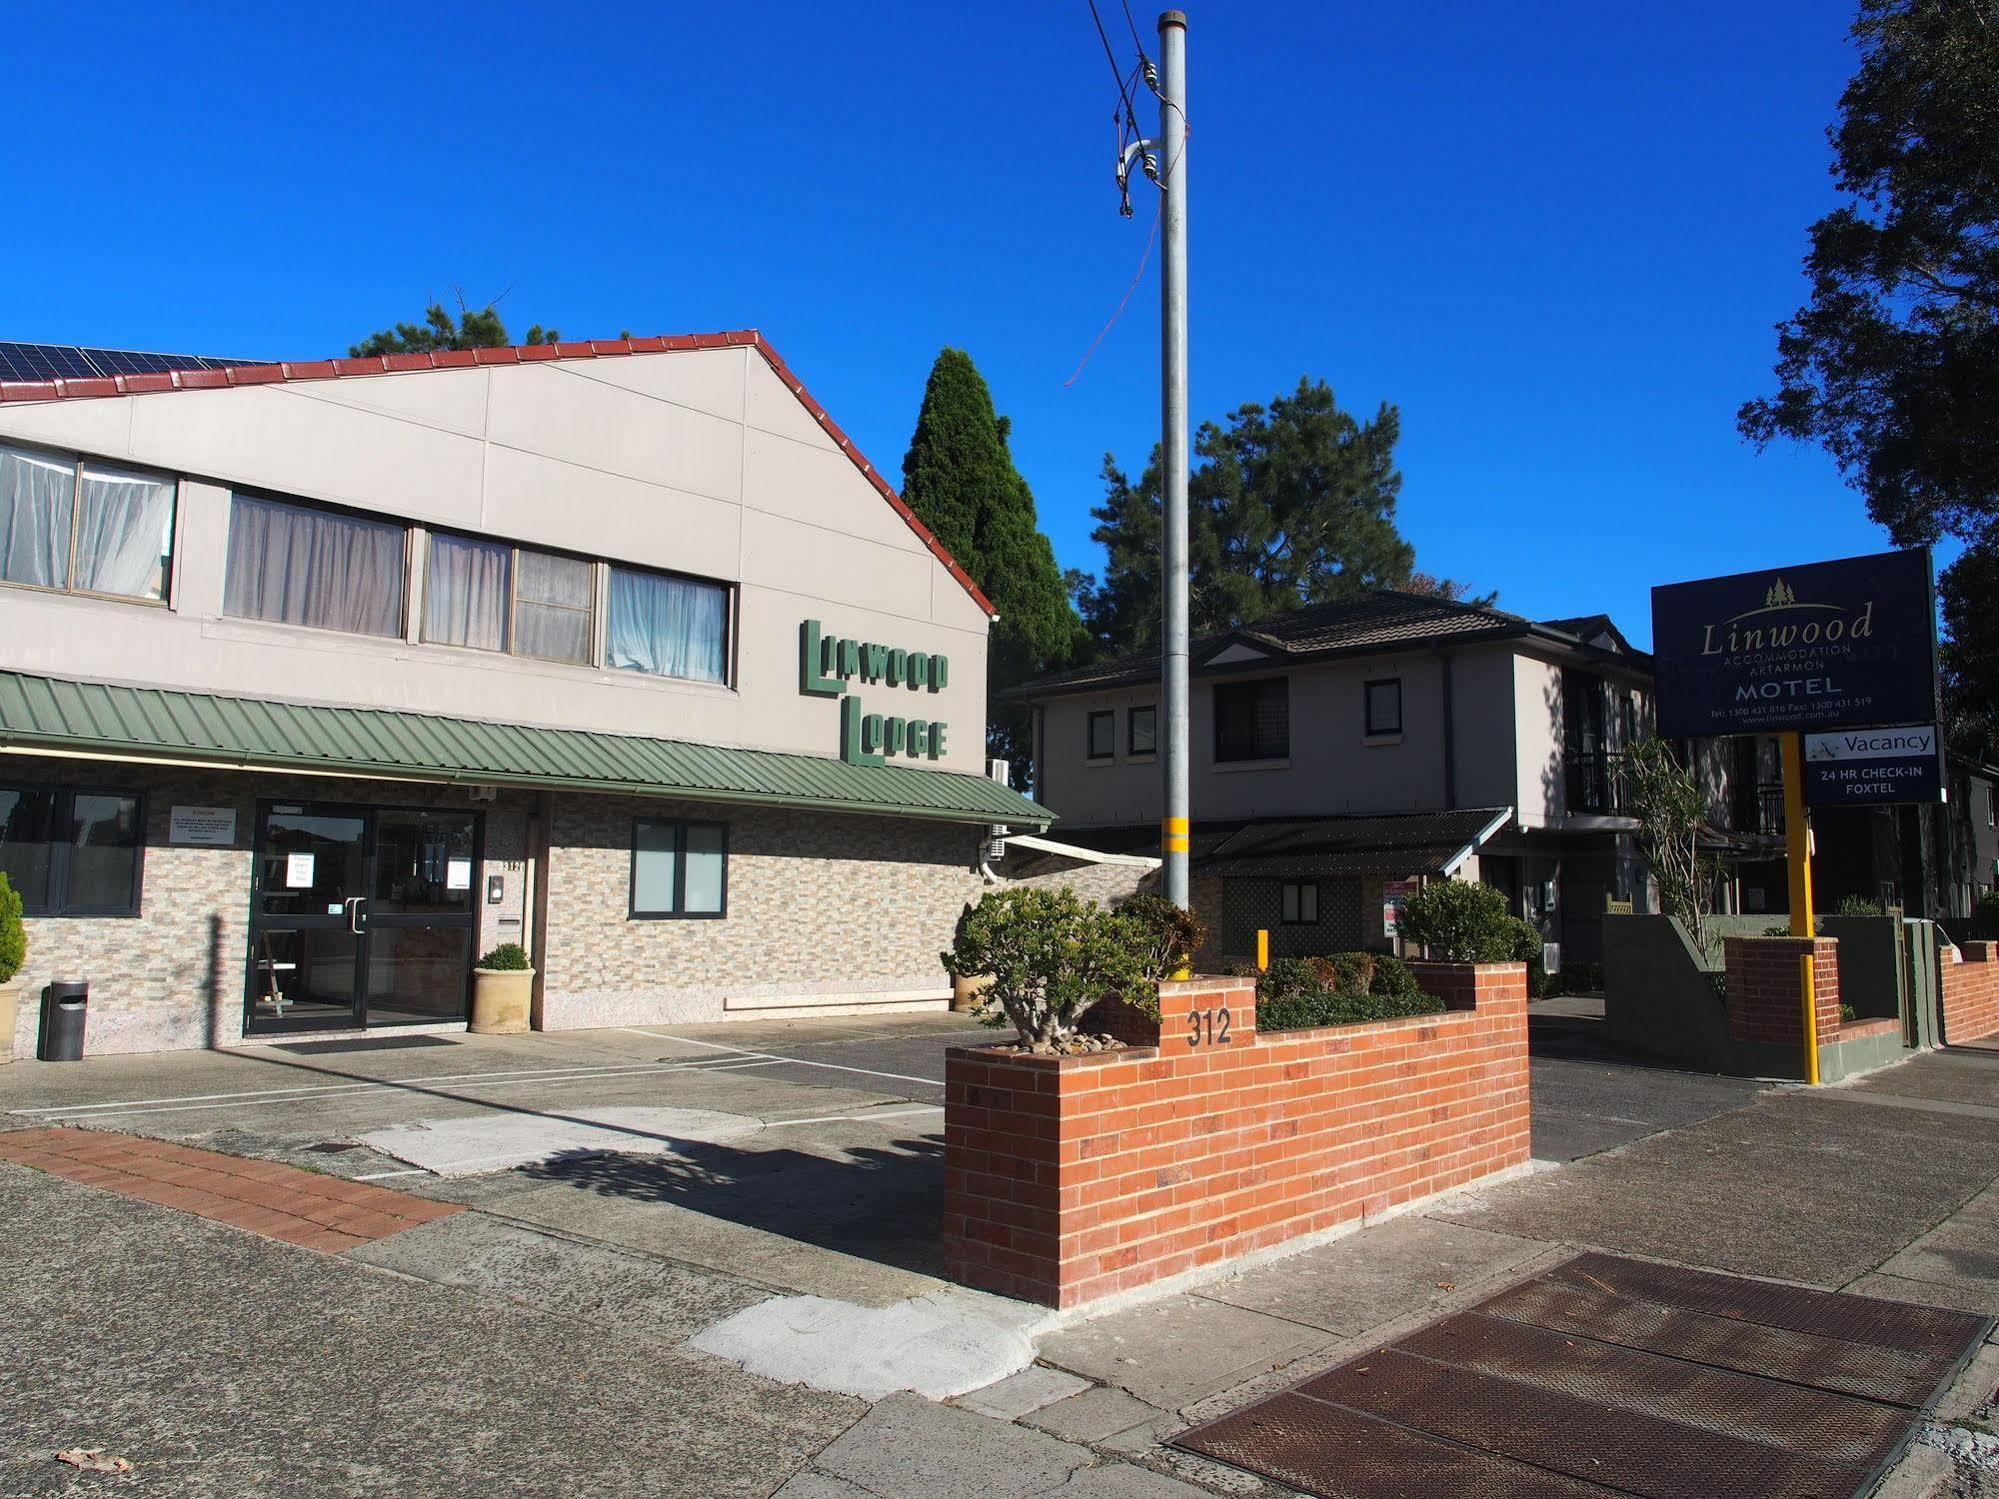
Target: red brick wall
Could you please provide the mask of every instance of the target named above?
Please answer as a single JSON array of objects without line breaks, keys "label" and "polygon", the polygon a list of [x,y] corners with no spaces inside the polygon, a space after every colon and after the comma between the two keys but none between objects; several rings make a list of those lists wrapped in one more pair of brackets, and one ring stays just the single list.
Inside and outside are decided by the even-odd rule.
[{"label": "red brick wall", "polygon": [[1727,1007],[1731,1034],[1740,1041],[1803,1048],[1803,1030],[1800,957],[1810,952],[1814,959],[1815,1013],[1819,1039],[1830,1040],[1841,1027],[1836,939],[1820,937],[1743,938],[1731,937],[1725,940]]},{"label": "red brick wall", "polygon": [[1069,1058],[1016,1056],[984,1048],[956,1048],[947,1056],[945,1254],[948,1274],[968,1284],[1064,1309],[1346,1224],[1528,1161],[1529,1135],[1525,968],[1506,963],[1470,969],[1425,964],[1428,981],[1451,985],[1465,1007],[1434,1016],[1262,1035],[1255,1031],[1253,980],[1197,979],[1163,986],[1157,1045]]},{"label": "red brick wall", "polygon": [[1999,1032],[1999,942],[1975,941],[1960,945],[1961,962],[1940,964],[1944,1020],[1944,1038],[1947,1043],[1963,1043]]}]

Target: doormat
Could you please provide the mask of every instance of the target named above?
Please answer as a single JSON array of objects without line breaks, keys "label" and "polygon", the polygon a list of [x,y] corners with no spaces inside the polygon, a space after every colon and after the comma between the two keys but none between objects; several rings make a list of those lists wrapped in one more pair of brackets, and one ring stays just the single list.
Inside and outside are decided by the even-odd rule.
[{"label": "doormat", "polygon": [[1587,1253],[1479,1304],[1174,1439],[1174,1445],[1329,1499],[1383,1499],[1415,1493],[1538,1496],[1638,1495],[1650,1499],[1865,1495],[1900,1456],[1919,1422],[1991,1331],[1992,1318]]}]

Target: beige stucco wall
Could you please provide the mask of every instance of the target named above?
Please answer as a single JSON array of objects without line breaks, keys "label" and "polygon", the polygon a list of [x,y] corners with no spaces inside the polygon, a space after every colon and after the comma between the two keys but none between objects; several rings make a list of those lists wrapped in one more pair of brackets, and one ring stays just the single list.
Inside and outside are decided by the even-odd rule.
[{"label": "beige stucco wall", "polygon": [[[0,437],[179,473],[182,481],[170,608],[0,587],[0,668],[269,697],[376,706],[832,755],[838,754],[838,702],[798,693],[798,622],[817,617],[830,632],[951,656],[950,685],[923,706],[951,726],[941,768],[983,771],[986,616],[752,348],[733,348],[0,406]],[[710,577],[739,585],[736,684],[720,687],[417,643],[392,641],[225,618],[221,609],[231,486],[345,505],[391,518]],[[872,711],[901,711],[900,696],[863,692]]]}]

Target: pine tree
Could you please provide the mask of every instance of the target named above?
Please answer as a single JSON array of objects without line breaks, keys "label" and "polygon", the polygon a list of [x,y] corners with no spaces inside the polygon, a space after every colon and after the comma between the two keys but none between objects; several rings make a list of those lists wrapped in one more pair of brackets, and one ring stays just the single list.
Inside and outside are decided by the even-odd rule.
[{"label": "pine tree", "polygon": [[[1040,530],[1031,489],[1014,465],[1008,446],[1010,422],[996,413],[989,388],[965,351],[946,347],[933,365],[904,467],[902,498],[982,588],[998,612],[989,650],[989,688],[994,694],[1023,680],[1073,664],[1086,639],[1048,537]],[[990,752],[1010,759],[1019,783],[1032,760],[1027,711],[994,700],[988,710]]]},{"label": "pine tree", "polygon": [[[457,319],[440,303],[432,303],[426,310],[424,324],[399,323],[390,329],[379,331],[349,348],[350,357],[370,357],[388,354],[504,347],[512,341],[494,303],[478,309],[468,308],[460,297]],[[536,324],[529,329],[525,342],[530,345],[560,342],[560,331]]]}]

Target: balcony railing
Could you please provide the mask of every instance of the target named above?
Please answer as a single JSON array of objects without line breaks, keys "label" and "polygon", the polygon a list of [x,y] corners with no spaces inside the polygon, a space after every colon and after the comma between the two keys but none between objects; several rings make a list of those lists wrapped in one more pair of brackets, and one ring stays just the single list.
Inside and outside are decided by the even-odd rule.
[{"label": "balcony railing", "polygon": [[1623,787],[1617,768],[1622,755],[1606,751],[1571,751],[1566,756],[1568,810],[1573,813],[1617,815],[1624,811]]}]

